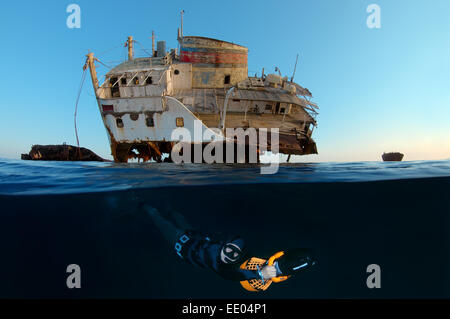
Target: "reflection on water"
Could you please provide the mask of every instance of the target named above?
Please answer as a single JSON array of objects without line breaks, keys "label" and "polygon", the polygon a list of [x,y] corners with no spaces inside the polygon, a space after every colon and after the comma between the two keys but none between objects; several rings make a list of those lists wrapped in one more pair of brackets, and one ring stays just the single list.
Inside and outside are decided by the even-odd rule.
[{"label": "reflection on water", "polygon": [[374,162],[281,164],[278,173],[271,175],[260,175],[260,166],[249,164],[187,164],[181,165],[170,163],[122,164],[117,163],[77,162],[59,162],[0,160],[0,194],[16,194],[79,193],[121,190],[133,188],[147,188],[188,185],[210,185],[264,183],[354,182],[401,179],[450,176],[450,161]]}]

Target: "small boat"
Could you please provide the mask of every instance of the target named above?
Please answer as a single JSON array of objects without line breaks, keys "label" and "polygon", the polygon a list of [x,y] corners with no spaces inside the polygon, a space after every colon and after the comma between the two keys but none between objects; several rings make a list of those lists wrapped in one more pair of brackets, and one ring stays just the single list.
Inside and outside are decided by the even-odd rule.
[{"label": "small boat", "polygon": [[397,152],[390,152],[388,153],[383,153],[382,156],[383,161],[402,161],[404,154]]}]

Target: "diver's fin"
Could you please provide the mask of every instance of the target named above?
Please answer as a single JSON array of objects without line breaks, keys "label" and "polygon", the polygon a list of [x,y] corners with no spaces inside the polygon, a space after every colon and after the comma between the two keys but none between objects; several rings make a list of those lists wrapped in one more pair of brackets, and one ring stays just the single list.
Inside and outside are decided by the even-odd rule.
[{"label": "diver's fin", "polygon": [[142,206],[152,220],[155,225],[159,230],[163,236],[169,243],[173,248],[179,237],[183,234],[185,230],[178,228],[175,224],[163,217],[161,215],[157,209],[148,205]]},{"label": "diver's fin", "polygon": [[[251,279],[240,282],[244,289],[256,292],[261,291],[265,291],[273,282],[278,283],[286,280],[291,276],[287,275],[281,275],[267,280],[257,279]],[[280,251],[272,256],[267,260],[255,257],[253,257],[244,262],[240,267],[242,269],[256,271],[254,270],[258,270],[266,265],[270,266],[274,265],[275,261],[284,255],[284,251]]]},{"label": "diver's fin", "polygon": [[193,229],[192,227],[186,219],[182,214],[177,212],[173,210],[170,211],[171,216],[175,222],[178,228],[187,230],[189,229]]},{"label": "diver's fin", "polygon": [[[250,280],[240,281],[240,283],[244,289],[255,292],[267,290],[266,289],[271,285],[272,281],[270,280],[263,281],[262,279],[248,279]],[[265,264],[267,260],[255,257],[252,257],[244,262],[240,267],[242,269],[254,271]]]}]

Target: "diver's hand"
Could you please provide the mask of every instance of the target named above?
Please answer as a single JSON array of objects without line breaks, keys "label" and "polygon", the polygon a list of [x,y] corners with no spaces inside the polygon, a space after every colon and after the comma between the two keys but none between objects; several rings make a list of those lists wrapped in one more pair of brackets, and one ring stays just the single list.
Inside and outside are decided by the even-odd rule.
[{"label": "diver's hand", "polygon": [[267,280],[277,276],[277,271],[275,266],[265,266],[265,267],[261,269],[261,274],[264,280]]}]

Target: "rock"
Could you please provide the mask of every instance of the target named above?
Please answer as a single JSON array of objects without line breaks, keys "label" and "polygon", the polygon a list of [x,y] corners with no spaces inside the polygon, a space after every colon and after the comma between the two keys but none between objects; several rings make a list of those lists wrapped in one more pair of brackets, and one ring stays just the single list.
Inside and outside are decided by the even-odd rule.
[{"label": "rock", "polygon": [[383,161],[402,161],[404,154],[397,152],[391,152],[389,153],[383,153],[382,156]]},{"label": "rock", "polygon": [[68,145],[62,144],[64,145],[33,145],[30,152],[27,154],[22,154],[21,157],[22,160],[35,160],[58,161],[92,161],[109,162],[109,160],[104,159],[99,156],[90,150],[82,147],[78,148],[77,146]]}]

